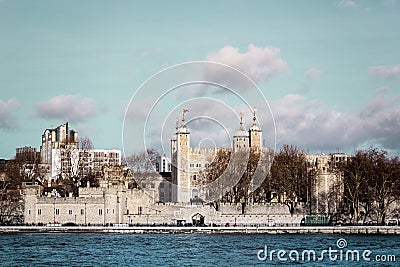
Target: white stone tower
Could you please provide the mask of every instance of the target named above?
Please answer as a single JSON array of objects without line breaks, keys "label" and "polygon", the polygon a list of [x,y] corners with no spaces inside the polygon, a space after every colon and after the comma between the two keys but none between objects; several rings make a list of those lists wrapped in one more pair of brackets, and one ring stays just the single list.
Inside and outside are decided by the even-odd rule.
[{"label": "white stone tower", "polygon": [[257,109],[253,108],[253,122],[249,130],[249,134],[250,140],[249,144],[251,148],[253,148],[256,152],[260,152],[261,151],[262,143],[261,145],[262,135],[262,131],[258,123],[257,122],[256,114],[256,110]]},{"label": "white stone tower", "polygon": [[190,181],[189,164],[190,142],[190,133],[189,129],[185,126],[185,113],[189,111],[183,108],[182,115],[181,125],[176,127],[176,132],[172,138],[171,142],[171,146],[172,176],[172,181],[177,187],[174,196],[172,200],[180,203],[185,202],[190,202]]}]

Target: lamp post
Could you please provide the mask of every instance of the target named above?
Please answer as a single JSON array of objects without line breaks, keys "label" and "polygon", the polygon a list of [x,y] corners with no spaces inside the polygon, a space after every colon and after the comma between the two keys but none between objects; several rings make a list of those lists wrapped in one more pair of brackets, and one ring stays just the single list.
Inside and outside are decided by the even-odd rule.
[{"label": "lamp post", "polygon": [[53,205],[53,224],[55,224],[55,214],[56,216],[55,211],[55,204],[56,198],[54,198]]}]

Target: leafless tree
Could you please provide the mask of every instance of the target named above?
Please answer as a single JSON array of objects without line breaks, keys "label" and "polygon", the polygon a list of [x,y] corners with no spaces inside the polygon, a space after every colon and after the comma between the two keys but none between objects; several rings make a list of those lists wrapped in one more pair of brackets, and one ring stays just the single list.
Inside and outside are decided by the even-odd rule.
[{"label": "leafless tree", "polygon": [[222,193],[224,186],[224,182],[220,178],[226,170],[228,166],[231,153],[231,151],[227,150],[219,150],[216,154],[214,159],[205,169],[200,172],[199,177],[199,183],[205,188],[206,192],[206,199],[215,199],[217,198],[223,201],[231,201],[231,195],[224,196]]},{"label": "leafless tree", "polygon": [[355,155],[355,156],[348,160],[347,164],[344,166],[344,172],[345,192],[344,196],[346,200],[350,205],[350,210],[352,217],[353,224],[357,224],[359,219],[360,213],[360,205],[363,199],[363,194],[367,188],[368,180],[368,170],[365,162],[366,158],[365,152],[359,150]]},{"label": "leafless tree", "polygon": [[[258,166],[264,170],[268,169],[270,163],[268,160],[264,161],[259,160],[262,152],[251,149],[245,149],[239,151],[233,152],[230,150],[219,150],[211,164],[200,173],[203,185],[207,184],[206,188],[210,197],[214,199],[218,196],[219,201],[233,203],[242,203],[243,207],[247,205],[249,201],[256,202],[265,198],[265,192],[261,189],[253,188],[254,179]],[[257,179],[256,183],[258,183],[257,187],[261,187],[268,175],[268,172],[259,171],[258,175],[262,175],[262,180]],[[259,166],[259,164],[264,164],[267,166]]]},{"label": "leafless tree", "polygon": [[280,201],[288,205],[290,212],[293,213],[295,204],[298,202],[308,203],[310,205],[312,193],[312,182],[316,174],[315,169],[307,164],[304,152],[303,152],[294,146],[284,145],[280,151],[275,155],[271,170],[271,188],[278,193],[280,197]]},{"label": "leafless tree", "polygon": [[19,219],[21,216],[22,212],[21,202],[22,198],[20,192],[20,185],[24,178],[21,174],[21,165],[18,161],[14,160],[8,160],[5,166],[4,172],[0,181],[0,224],[12,224],[19,223]]},{"label": "leafless tree", "polygon": [[385,224],[386,215],[389,208],[391,204],[400,199],[400,192],[399,188],[400,178],[400,166],[399,159],[396,157],[391,159],[387,158],[386,151],[378,151],[375,149],[369,151],[370,162],[372,171],[372,177],[370,185],[369,183],[370,190],[368,191],[372,192],[373,201],[376,203],[376,209],[378,222],[383,225]]},{"label": "leafless tree", "polygon": [[400,166],[398,158],[388,159],[386,151],[381,151],[371,147],[370,149],[357,151],[355,155],[349,159],[347,163],[344,167],[344,174],[345,198],[349,204],[354,224],[359,223],[361,212],[361,207],[364,207],[364,220],[369,215],[370,211],[375,210],[380,224],[384,224],[388,209],[390,205],[399,199],[399,166]]},{"label": "leafless tree", "polygon": [[131,155],[124,159],[133,172],[140,173],[156,172],[156,166],[157,158],[160,154],[154,149],[150,148],[145,151],[139,152]]},{"label": "leafless tree", "polygon": [[0,225],[21,223],[22,209],[21,194],[20,196],[19,190],[8,190],[4,183],[0,191]]},{"label": "leafless tree", "polygon": [[79,149],[84,150],[89,150],[94,149],[94,146],[90,138],[86,137],[79,137],[78,139]]},{"label": "leafless tree", "polygon": [[337,221],[341,216],[343,211],[341,207],[342,202],[343,198],[343,194],[341,188],[342,187],[341,182],[334,182],[329,188],[327,192],[320,193],[318,194],[316,203],[318,204],[316,208],[317,213],[320,214],[324,214],[330,217],[332,221],[334,219]]}]

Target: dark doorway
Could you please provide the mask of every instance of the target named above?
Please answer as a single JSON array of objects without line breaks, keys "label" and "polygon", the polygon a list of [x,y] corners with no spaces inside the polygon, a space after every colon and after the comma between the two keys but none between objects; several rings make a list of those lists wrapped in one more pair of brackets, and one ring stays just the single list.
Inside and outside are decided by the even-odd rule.
[{"label": "dark doorway", "polygon": [[201,214],[200,213],[196,213],[196,214],[192,216],[193,227],[194,226],[202,226],[204,225],[204,221],[205,217]]}]

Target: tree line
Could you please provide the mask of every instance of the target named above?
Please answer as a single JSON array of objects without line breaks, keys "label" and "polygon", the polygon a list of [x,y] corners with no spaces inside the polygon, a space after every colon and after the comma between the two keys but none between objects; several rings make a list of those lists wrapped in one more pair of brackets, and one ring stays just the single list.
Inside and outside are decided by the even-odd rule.
[{"label": "tree line", "polygon": [[[328,190],[318,193],[316,191],[322,170],[316,162],[312,162],[305,152],[295,146],[285,145],[275,154],[272,162],[262,164],[271,164],[270,171],[265,172],[265,177],[261,185],[255,191],[249,190],[254,172],[257,167],[261,153],[253,150],[244,159],[247,163],[246,170],[235,185],[221,196],[218,201],[233,203],[241,203],[245,206],[249,203],[272,202],[282,203],[288,206],[290,213],[301,212],[305,214],[326,214],[337,220],[347,220],[354,224],[365,223],[368,218],[376,220],[378,224],[384,224],[388,216],[389,210],[392,206],[392,216],[397,216],[399,212],[395,207],[396,202],[400,200],[400,161],[398,157],[389,157],[387,151],[374,148],[356,151],[354,155],[348,157],[342,161],[336,162],[333,156],[329,161],[325,175],[331,175]],[[213,162],[200,174],[204,183],[210,183],[217,180],[227,169],[232,152],[220,150],[215,157]]]},{"label": "tree line", "polygon": [[[198,182],[204,184],[215,183],[209,193],[218,196],[218,202],[241,203],[245,206],[251,203],[276,202],[286,204],[291,214],[298,212],[305,214],[322,214],[329,215],[338,220],[348,219],[354,224],[373,219],[379,224],[384,224],[388,216],[397,217],[400,212],[396,207],[400,199],[400,161],[398,157],[389,157],[387,151],[374,148],[356,151],[354,155],[350,156],[344,161],[337,162],[333,159],[329,161],[327,172],[338,179],[330,183],[328,190],[317,194],[315,190],[321,170],[315,162],[311,162],[306,153],[295,146],[285,145],[271,157],[273,151],[266,152],[253,150],[232,153],[232,150],[219,150],[214,159],[205,169],[200,172]],[[26,164],[26,160],[16,159],[0,162],[0,202],[2,203],[0,211],[0,224],[5,224],[12,214],[20,208],[21,195],[19,190],[22,182],[40,182],[40,171],[38,158],[30,163],[31,169],[21,168]],[[145,152],[138,153],[126,158],[125,162],[131,167],[133,172],[151,172],[155,171],[156,160],[159,155],[156,150],[150,149]],[[71,186],[75,192],[78,186],[86,185],[87,180],[92,185],[96,185],[92,175],[84,175],[66,172],[64,180],[60,180],[61,187]],[[259,170],[260,163],[265,176],[254,187],[254,177]],[[89,149],[94,147],[88,138],[80,142],[80,149]],[[268,153],[267,157],[261,153]]]}]

